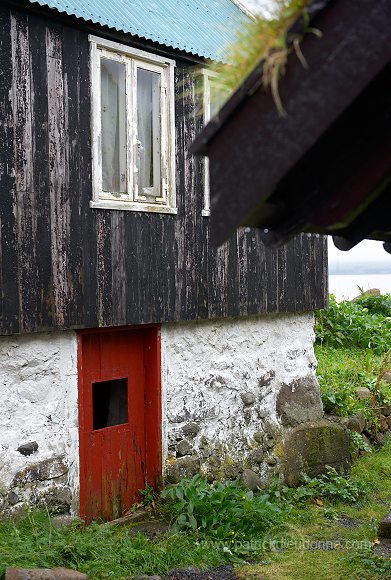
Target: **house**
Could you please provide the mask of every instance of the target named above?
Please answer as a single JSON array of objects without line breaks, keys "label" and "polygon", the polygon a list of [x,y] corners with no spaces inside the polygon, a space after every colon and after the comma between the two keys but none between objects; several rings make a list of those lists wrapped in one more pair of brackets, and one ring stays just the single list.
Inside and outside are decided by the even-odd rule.
[{"label": "house", "polygon": [[265,248],[257,230],[240,230],[218,249],[210,244],[208,201],[205,192],[206,170],[204,162],[187,151],[204,121],[198,111],[200,71],[205,61],[219,58],[218,48],[230,39],[230,28],[246,15],[230,0],[179,2],[172,0],[98,3],[78,0],[0,1],[0,280],[1,286],[0,335],[0,493],[2,514],[18,513],[27,505],[47,505],[53,510],[78,512],[85,520],[114,518],[128,510],[144,486],[201,472],[209,479],[224,477],[235,479],[248,468],[260,481],[279,468],[275,450],[281,428],[322,415],[313,351],[312,310],[325,306],[327,294],[327,257],[324,239],[311,235],[299,236],[279,250]]},{"label": "house", "polygon": [[[389,41],[390,3],[386,0],[376,2],[340,0],[311,1],[305,10],[310,21],[301,15],[287,32],[289,54],[286,65],[286,73],[279,81],[279,92],[284,112],[278,111],[271,92],[263,90],[262,83],[264,61],[258,64],[203,133],[198,136],[191,150],[209,156],[212,217],[212,235],[217,243],[221,243],[240,225],[260,228],[265,244],[279,245],[300,232],[332,235],[337,248],[347,251],[365,238],[383,241],[385,250],[391,253],[391,126],[389,93],[391,82],[391,46]],[[293,49],[295,41],[300,43],[301,59]]]}]

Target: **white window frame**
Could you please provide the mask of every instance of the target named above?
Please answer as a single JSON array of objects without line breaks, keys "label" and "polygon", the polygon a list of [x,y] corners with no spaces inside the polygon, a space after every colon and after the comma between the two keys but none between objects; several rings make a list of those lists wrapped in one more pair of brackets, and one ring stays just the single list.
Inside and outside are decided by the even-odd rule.
[{"label": "white window frame", "polygon": [[[92,174],[93,198],[90,202],[90,208],[122,210],[176,214],[175,157],[174,67],[175,61],[95,36],[89,34],[90,48],[92,119],[91,123],[92,135]],[[126,64],[125,85],[126,117],[126,175],[127,191],[123,193],[111,193],[103,191],[102,182],[101,119],[101,82],[100,63],[102,57]],[[137,152],[137,68],[159,73],[161,79],[160,120],[160,194],[155,201],[150,201],[138,191],[136,158]]]},{"label": "white window frame", "polygon": [[[211,101],[210,78],[218,78],[218,74],[208,69],[201,69],[203,88],[203,118],[204,126],[211,120]],[[210,184],[209,161],[208,157],[204,157],[204,194],[202,216],[206,217],[210,216]]]}]

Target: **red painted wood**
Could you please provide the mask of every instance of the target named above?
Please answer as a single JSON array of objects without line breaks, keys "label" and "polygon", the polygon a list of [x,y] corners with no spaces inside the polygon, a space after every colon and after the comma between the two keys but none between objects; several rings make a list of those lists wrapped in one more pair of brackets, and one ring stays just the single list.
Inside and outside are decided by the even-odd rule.
[{"label": "red painted wood", "polygon": [[[79,427],[80,449],[80,515],[87,522],[98,519],[106,521],[123,515],[139,497],[138,490],[144,488],[146,483],[158,485],[161,472],[161,407],[160,384],[160,337],[158,327],[122,328],[108,330],[82,331],[79,335],[78,367],[79,375]],[[93,430],[93,404],[92,383],[127,378],[127,403],[128,423]]]}]

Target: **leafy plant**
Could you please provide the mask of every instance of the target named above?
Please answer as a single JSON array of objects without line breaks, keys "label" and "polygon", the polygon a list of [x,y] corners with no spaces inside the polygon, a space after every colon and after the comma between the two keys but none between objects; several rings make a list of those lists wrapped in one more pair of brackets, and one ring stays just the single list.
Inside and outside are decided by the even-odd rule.
[{"label": "leafy plant", "polygon": [[141,498],[141,503],[143,507],[151,507],[155,510],[156,504],[157,494],[154,488],[147,483],[146,484],[144,489],[140,489],[139,491]]},{"label": "leafy plant", "polygon": [[334,468],[328,467],[327,473],[312,478],[305,474],[302,477],[303,485],[290,492],[291,499],[296,502],[326,498],[333,501],[339,500],[348,503],[352,503],[357,502],[359,498],[363,496],[367,490],[366,486],[361,481],[353,481],[346,476],[338,473]]},{"label": "leafy plant", "polygon": [[174,523],[174,531],[187,530],[197,530],[203,535],[215,537],[222,540],[243,538],[261,533],[285,519],[289,511],[289,506],[284,506],[282,501],[278,501],[275,496],[265,492],[255,494],[251,491],[246,490],[237,482],[230,482],[209,484],[201,476],[197,475],[191,479],[183,478],[179,484],[167,487],[162,493],[164,511],[173,517]]},{"label": "leafy plant", "polygon": [[371,447],[362,437],[359,433],[353,431],[349,431],[349,436],[354,446],[355,446],[357,450],[361,450],[369,453],[373,451]]},{"label": "leafy plant", "polygon": [[315,312],[315,336],[318,343],[336,347],[358,347],[371,350],[378,354],[385,352],[391,348],[391,317],[385,316],[381,313],[376,312],[372,312],[358,301],[342,301],[338,303],[333,295],[330,295],[329,308]]}]

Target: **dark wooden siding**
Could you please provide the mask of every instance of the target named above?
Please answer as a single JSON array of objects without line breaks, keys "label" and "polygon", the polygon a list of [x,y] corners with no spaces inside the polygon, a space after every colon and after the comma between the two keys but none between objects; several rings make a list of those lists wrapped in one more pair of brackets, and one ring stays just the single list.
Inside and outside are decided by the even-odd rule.
[{"label": "dark wooden siding", "polygon": [[89,52],[87,33],[46,19],[0,7],[0,230],[1,334],[53,329],[78,328],[239,316],[261,313],[310,310],[324,306],[327,293],[327,272],[325,239],[304,235],[278,250],[266,249],[255,230],[238,232],[222,248],[216,249],[209,244],[209,219],[202,216],[203,180],[202,161],[186,152],[200,126],[200,117],[196,115],[194,78],[188,65],[178,62],[176,69],[176,158],[178,215],[153,214],[90,209],[91,174]]}]

